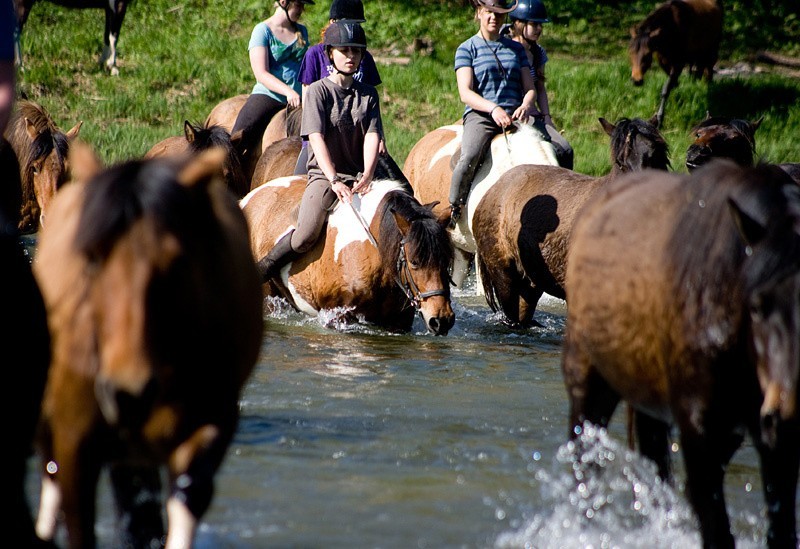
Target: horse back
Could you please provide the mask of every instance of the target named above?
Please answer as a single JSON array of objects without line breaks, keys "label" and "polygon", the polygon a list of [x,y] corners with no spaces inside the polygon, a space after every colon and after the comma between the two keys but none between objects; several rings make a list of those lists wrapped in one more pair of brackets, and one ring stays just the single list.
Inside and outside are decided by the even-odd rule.
[{"label": "horse back", "polygon": [[207,128],[217,125],[223,127],[230,133],[232,130],[239,113],[241,109],[247,101],[249,94],[241,94],[236,96],[226,99],[217,104],[211,111],[207,117],[204,126]]},{"label": "horse back", "polygon": [[456,131],[456,126],[444,126],[431,131],[416,143],[409,153],[404,164],[403,171],[408,178],[416,197],[423,205],[435,201],[446,202],[449,191],[450,181],[452,176],[451,159],[460,143],[460,131]]},{"label": "horse back", "polygon": [[295,136],[281,139],[271,144],[264,150],[257,163],[251,182],[251,190],[256,188],[267,182],[280,177],[284,177],[293,175],[302,146],[302,138]]}]

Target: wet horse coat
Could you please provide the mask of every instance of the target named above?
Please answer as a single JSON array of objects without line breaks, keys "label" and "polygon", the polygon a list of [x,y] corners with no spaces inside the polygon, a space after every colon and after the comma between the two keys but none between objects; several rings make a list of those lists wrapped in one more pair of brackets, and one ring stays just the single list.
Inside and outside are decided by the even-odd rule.
[{"label": "wet horse coat", "polygon": [[263,326],[260,284],[248,243],[247,225],[236,202],[221,180],[222,152],[213,150],[180,165],[163,159],[127,162],[103,172],[86,183],[73,183],[60,192],[53,206],[52,223],[42,230],[34,268],[44,296],[53,343],[53,359],[42,412],[41,447],[43,468],[42,497],[36,532],[44,539],[53,539],[59,508],[63,511],[70,547],[94,547],[95,490],[102,465],[111,465],[111,484],[127,531],[122,543],[142,547],[162,542],[159,468],[167,467],[169,482],[167,547],[191,547],[198,522],[212,500],[213,477],[236,430],[240,392],[254,365],[260,348]]},{"label": "wet horse coat", "polygon": [[43,107],[31,101],[20,101],[5,134],[18,158],[22,191],[21,212],[19,220],[19,229],[26,233],[36,232],[44,222],[49,205],[58,190],[68,181],[70,174],[68,155],[70,143],[76,139],[80,131],[81,123],[77,124],[65,134],[58,127]]},{"label": "wet horse coat", "polygon": [[648,168],[667,170],[669,166],[667,143],[655,127],[655,120],[623,119],[613,125],[600,117],[600,123],[611,139],[612,171],[603,177],[594,177],[556,166],[520,165],[506,172],[494,186],[488,190],[474,213],[473,232],[477,247],[478,264],[485,297],[493,311],[501,310],[509,323],[525,327],[537,323],[532,319],[538,302],[544,292],[563,300],[568,244],[574,221],[583,205],[609,183],[623,174]]},{"label": "wet horse coat", "polygon": [[[477,249],[472,233],[472,220],[476,208],[487,191],[497,182],[501,175],[513,167],[522,164],[558,165],[553,145],[533,126],[517,124],[518,130],[505,135],[501,134],[493,139],[484,161],[475,174],[465,210],[457,226],[451,233],[451,238],[456,249],[456,263],[453,268],[453,278],[455,285],[461,287],[467,275],[470,261]],[[423,203],[439,202],[441,210],[446,210],[454,162],[454,155],[460,148],[463,125],[452,125],[438,128],[424,136],[414,145],[405,162],[403,171],[407,176],[417,198]]]},{"label": "wet horse coat", "polygon": [[[325,229],[314,247],[300,258],[284,267],[278,280],[269,281],[264,287],[266,294],[287,297],[298,310],[314,316],[319,310],[341,307],[350,309],[352,316],[391,330],[406,331],[411,329],[416,307],[428,330],[443,336],[452,326],[455,318],[450,305],[448,269],[452,256],[452,248],[444,228],[447,219],[436,219],[428,208],[422,207],[398,181],[373,181],[371,192],[354,197],[353,205],[361,214],[370,230],[369,235],[350,207],[340,202],[329,216]],[[273,180],[254,190],[240,202],[250,225],[252,250],[255,257],[264,257],[279,239],[295,226],[297,212],[307,181],[305,176],[292,176]],[[370,241],[370,234],[376,241],[377,248]]]},{"label": "wet horse coat", "polygon": [[772,547],[795,547],[795,495],[800,454],[800,435],[796,410],[800,344],[800,189],[777,167],[742,168],[722,159],[687,176],[647,171],[619,178],[585,206],[574,226],[567,266],[566,291],[569,306],[562,367],[570,403],[570,436],[575,437],[585,420],[605,427],[621,398],[636,409],[642,453],[657,461],[662,477],[669,477],[669,423],[679,426],[690,502],[698,517],[705,546],[733,547],[723,492],[724,468],[742,442],[746,428],[760,457],[770,527],[767,540]]}]

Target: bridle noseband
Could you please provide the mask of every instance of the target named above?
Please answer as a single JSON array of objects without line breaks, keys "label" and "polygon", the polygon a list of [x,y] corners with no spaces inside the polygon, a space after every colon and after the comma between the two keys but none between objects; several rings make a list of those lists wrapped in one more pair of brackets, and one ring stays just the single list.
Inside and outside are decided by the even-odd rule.
[{"label": "bridle noseband", "polygon": [[398,286],[403,292],[414,307],[416,312],[421,315],[421,308],[423,301],[431,297],[438,296],[449,297],[449,288],[443,288],[425,292],[421,292],[411,276],[411,271],[405,250],[406,240],[402,239],[400,242],[399,253],[396,265],[397,271],[395,274],[395,280]]}]

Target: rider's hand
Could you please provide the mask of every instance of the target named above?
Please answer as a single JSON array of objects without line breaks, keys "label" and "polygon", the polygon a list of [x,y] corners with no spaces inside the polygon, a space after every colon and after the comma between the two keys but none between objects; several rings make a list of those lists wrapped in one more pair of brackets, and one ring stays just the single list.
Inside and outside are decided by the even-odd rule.
[{"label": "rider's hand", "polygon": [[523,123],[527,122],[529,117],[529,113],[527,108],[522,105],[516,109],[513,114],[512,117],[513,120],[518,120]]},{"label": "rider's hand", "polygon": [[332,189],[341,202],[349,204],[352,199],[352,192],[350,188],[343,182],[337,179],[332,183]]},{"label": "rider's hand", "polygon": [[296,108],[300,106],[301,102],[301,96],[296,92],[292,91],[291,93],[287,95],[287,103],[290,108]]},{"label": "rider's hand", "polygon": [[353,192],[363,195],[368,193],[371,189],[372,177],[367,177],[366,175],[362,175],[360,179],[355,184],[352,189]]},{"label": "rider's hand", "polygon": [[502,107],[496,106],[492,110],[490,114],[495,123],[502,128],[506,128],[512,123],[512,119],[508,115]]}]

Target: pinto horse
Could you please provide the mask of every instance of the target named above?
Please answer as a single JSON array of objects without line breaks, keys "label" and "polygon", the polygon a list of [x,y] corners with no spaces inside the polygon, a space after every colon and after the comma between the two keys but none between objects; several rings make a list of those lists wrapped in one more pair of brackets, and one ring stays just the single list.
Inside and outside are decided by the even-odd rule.
[{"label": "pinto horse", "polygon": [[213,150],[187,160],[161,159],[130,161],[101,172],[87,183],[65,186],[54,202],[51,220],[41,233],[34,269],[44,297],[53,344],[53,358],[43,406],[40,447],[43,459],[41,504],[36,531],[42,539],[53,540],[59,507],[63,513],[70,547],[95,547],[95,491],[102,466],[109,465],[120,521],[126,528],[123,546],[148,547],[161,545],[164,532],[161,516],[159,468],[166,466],[171,489],[166,508],[168,522],[167,547],[191,547],[198,522],[212,500],[213,478],[237,427],[239,394],[257,359],[262,339],[263,320],[259,277],[250,251],[246,220],[221,179],[222,151]]},{"label": "pinto horse", "polygon": [[68,156],[70,145],[78,136],[82,122],[77,124],[65,134],[57,126],[45,109],[40,105],[31,101],[20,101],[5,134],[18,158],[22,191],[21,214],[19,220],[19,229],[26,233],[36,232],[44,222],[48,207],[56,193],[69,179],[70,175]]},{"label": "pinto horse", "polygon": [[[448,269],[452,259],[452,248],[445,229],[447,218],[436,219],[429,208],[421,206],[400,181],[373,181],[371,192],[354,197],[352,208],[340,202],[329,216],[326,228],[316,244],[309,252],[283,269],[279,277],[264,285],[265,294],[286,297],[296,309],[313,316],[323,309],[343,307],[351,309],[351,316],[393,331],[411,330],[415,311],[421,316],[428,330],[437,335],[446,335],[454,323],[455,316],[451,308]],[[250,225],[253,256],[263,258],[281,237],[295,226],[299,204],[306,186],[307,176],[290,176],[268,182],[250,193],[240,203]],[[362,226],[358,216],[362,216],[366,227]]]},{"label": "pinto horse", "polygon": [[632,68],[631,79],[636,86],[641,86],[644,81],[644,75],[650,68],[655,54],[661,67],[669,77],[661,89],[661,98],[656,117],[660,126],[663,122],[666,101],[672,89],[676,87],[681,73],[685,66],[689,67],[693,76],[698,77],[702,74],[708,82],[712,80],[714,67],[718,58],[719,47],[722,35],[723,13],[721,0],[669,0],[654,9],[641,23],[630,30],[629,56]]},{"label": "pinto horse", "polygon": [[562,367],[570,403],[570,437],[577,437],[585,421],[605,427],[621,398],[634,407],[642,454],[656,461],[662,477],[669,478],[669,423],[679,427],[690,502],[699,520],[704,547],[733,547],[723,489],[724,469],[748,431],[759,454],[769,520],[768,542],[771,547],[796,547],[795,496],[800,458],[800,430],[796,411],[800,357],[800,189],[777,166],[740,167],[727,160],[719,160],[687,176],[646,170],[617,180],[585,206],[574,226],[567,263],[566,292],[569,304]]},{"label": "pinto horse", "polygon": [[[515,123],[513,131],[495,136],[482,164],[475,173],[464,213],[455,228],[450,233],[456,252],[452,278],[455,285],[461,287],[468,273],[470,263],[477,249],[472,233],[472,221],[475,209],[485,194],[508,169],[521,164],[558,165],[553,145],[532,125]],[[459,157],[463,126],[458,124],[438,128],[422,137],[409,152],[403,168],[417,198],[423,203],[437,202],[447,204],[453,168]]]},{"label": "pinto horse", "polygon": [[225,161],[223,167],[223,174],[227,187],[239,198],[243,197],[250,189],[250,184],[247,178],[239,156],[236,151],[236,144],[241,137],[241,131],[232,137],[224,127],[214,125],[206,127],[191,124],[187,119],[184,123],[184,135],[168,137],[155,145],[145,154],[144,158],[150,158],[188,154],[196,155],[213,147],[219,147],[225,151]]},{"label": "pinto horse", "polygon": [[[105,10],[105,26],[103,42],[104,46],[99,62],[102,67],[113,75],[119,75],[117,64],[117,53],[116,49],[121,28],[130,0],[50,0],[54,3],[69,8],[97,8]],[[35,0],[14,0],[17,12],[18,26],[15,49],[15,59],[18,66],[22,66],[22,59],[19,38],[33,6]]]},{"label": "pinto horse", "polygon": [[34,435],[39,418],[42,398],[50,360],[50,338],[47,325],[45,308],[39,288],[32,274],[30,262],[20,243],[17,226],[20,213],[21,186],[19,182],[19,169],[15,153],[6,140],[0,136],[0,264],[2,268],[0,295],[3,313],[0,317],[0,345],[7,350],[4,360],[4,373],[9,391],[0,404],[0,411],[8,418],[15,418],[5,424],[4,473],[0,479],[0,493],[4,494],[5,510],[3,538],[10,547],[36,547],[34,528],[25,492],[27,463],[32,451]]},{"label": "pinto horse", "polygon": [[611,139],[612,171],[605,176],[594,177],[556,166],[520,165],[506,172],[494,186],[488,190],[474,212],[473,233],[476,242],[479,272],[487,302],[493,311],[501,310],[510,325],[525,327],[538,324],[532,318],[543,292],[564,300],[564,282],[569,239],[575,218],[583,205],[594,195],[622,174],[649,168],[664,170],[669,168],[668,145],[656,127],[656,120],[623,119],[614,124],[600,117],[600,124]]}]

